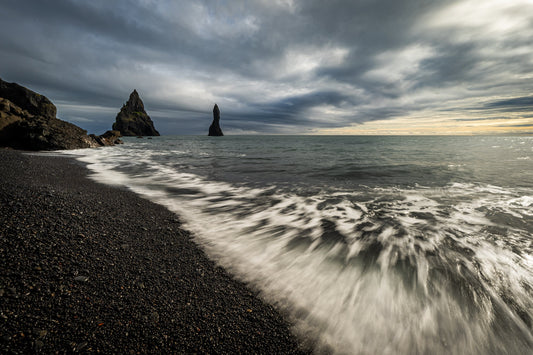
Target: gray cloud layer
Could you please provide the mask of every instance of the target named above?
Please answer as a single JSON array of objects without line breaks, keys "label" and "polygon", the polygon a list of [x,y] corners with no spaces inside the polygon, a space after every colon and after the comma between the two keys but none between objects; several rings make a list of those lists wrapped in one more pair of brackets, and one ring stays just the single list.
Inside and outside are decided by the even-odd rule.
[{"label": "gray cloud layer", "polygon": [[496,111],[531,112],[531,80],[533,76],[533,5],[527,1],[477,1],[365,0],[303,1],[293,0],[213,1],[0,0],[0,78],[20,83],[46,95],[58,105],[60,118],[74,122],[90,131],[100,132],[109,128],[119,108],[134,88],[140,92],[146,107],[162,133],[206,134],[212,106],[216,101],[221,108],[223,128],[230,132],[306,133],[313,129],[343,127],[375,120],[405,117],[422,110],[431,118],[431,112],[457,111],[474,106],[489,113]]}]

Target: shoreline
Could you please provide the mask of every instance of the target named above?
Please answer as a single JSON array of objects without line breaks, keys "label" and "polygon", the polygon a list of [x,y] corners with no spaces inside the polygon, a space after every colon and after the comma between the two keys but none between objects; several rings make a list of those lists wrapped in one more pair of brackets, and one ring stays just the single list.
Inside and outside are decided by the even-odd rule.
[{"label": "shoreline", "polygon": [[89,179],[87,167],[72,158],[51,156],[32,156],[16,150],[0,149],[0,257],[3,261],[0,266],[0,353],[53,352],[154,353],[307,353],[291,331],[289,322],[274,307],[262,301],[256,292],[234,278],[208,258],[187,231],[183,230],[178,216],[161,206],[144,199],[125,189],[100,184]]}]

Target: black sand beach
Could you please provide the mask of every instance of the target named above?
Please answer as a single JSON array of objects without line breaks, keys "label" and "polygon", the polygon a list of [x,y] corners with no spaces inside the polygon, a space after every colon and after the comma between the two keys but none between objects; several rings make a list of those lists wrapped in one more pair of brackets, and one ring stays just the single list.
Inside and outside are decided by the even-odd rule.
[{"label": "black sand beach", "polygon": [[70,158],[27,155],[17,151],[0,148],[0,353],[60,353],[83,352],[120,353],[255,353],[272,354],[301,352],[284,319],[274,308],[260,300],[256,293],[232,278],[222,269],[209,260],[180,226],[178,217],[164,208],[136,196],[132,192],[95,183],[86,177],[86,167]]}]

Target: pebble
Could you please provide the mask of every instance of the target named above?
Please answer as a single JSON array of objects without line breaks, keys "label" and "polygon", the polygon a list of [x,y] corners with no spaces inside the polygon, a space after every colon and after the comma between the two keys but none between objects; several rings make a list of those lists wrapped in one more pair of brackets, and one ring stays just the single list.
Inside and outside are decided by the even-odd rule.
[{"label": "pebble", "polygon": [[151,321],[155,323],[159,322],[159,314],[156,312],[152,312],[150,318],[151,316]]},{"label": "pebble", "polygon": [[90,279],[89,278],[88,276],[79,275],[81,276],[77,276],[73,279],[76,281],[81,282],[86,282]]},{"label": "pebble", "polygon": [[41,349],[43,348],[44,344],[42,341],[38,340],[37,339],[34,343],[34,347],[35,351],[40,352]]}]

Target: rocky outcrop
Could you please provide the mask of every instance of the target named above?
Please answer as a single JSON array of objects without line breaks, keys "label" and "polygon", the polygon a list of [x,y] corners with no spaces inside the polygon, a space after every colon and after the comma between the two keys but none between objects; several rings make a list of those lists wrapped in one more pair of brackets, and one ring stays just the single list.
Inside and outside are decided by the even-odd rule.
[{"label": "rocky outcrop", "polygon": [[113,125],[113,130],[119,131],[124,136],[160,136],[159,132],[155,128],[153,122],[144,109],[144,105],[135,89],[130,95],[129,99],[126,104],[125,103],[116,117],[116,121]]},{"label": "rocky outcrop", "polygon": [[120,132],[115,130],[108,130],[103,134],[99,136],[97,136],[93,134],[89,135],[90,139],[91,137],[95,142],[101,146],[110,146],[118,144],[123,144],[123,141],[119,138],[122,136]]},{"label": "rocky outcrop", "polygon": [[116,144],[118,138],[113,140],[106,138],[98,139],[95,135],[88,136],[86,131],[73,124],[56,118],[56,106],[45,97],[15,83],[8,83],[0,79],[0,146],[26,150],[56,150],[85,148]]},{"label": "rocky outcrop", "polygon": [[30,115],[39,116],[50,118],[56,118],[56,107],[51,101],[44,96],[36,93],[26,88],[15,83],[8,83],[0,79],[0,97],[11,102],[17,107],[24,111],[27,111]]},{"label": "rocky outcrop", "polygon": [[223,133],[220,127],[220,122],[219,124],[220,118],[220,111],[217,104],[216,103],[213,109],[213,117],[214,115],[213,121],[209,128],[209,132],[208,136],[223,136]]}]

